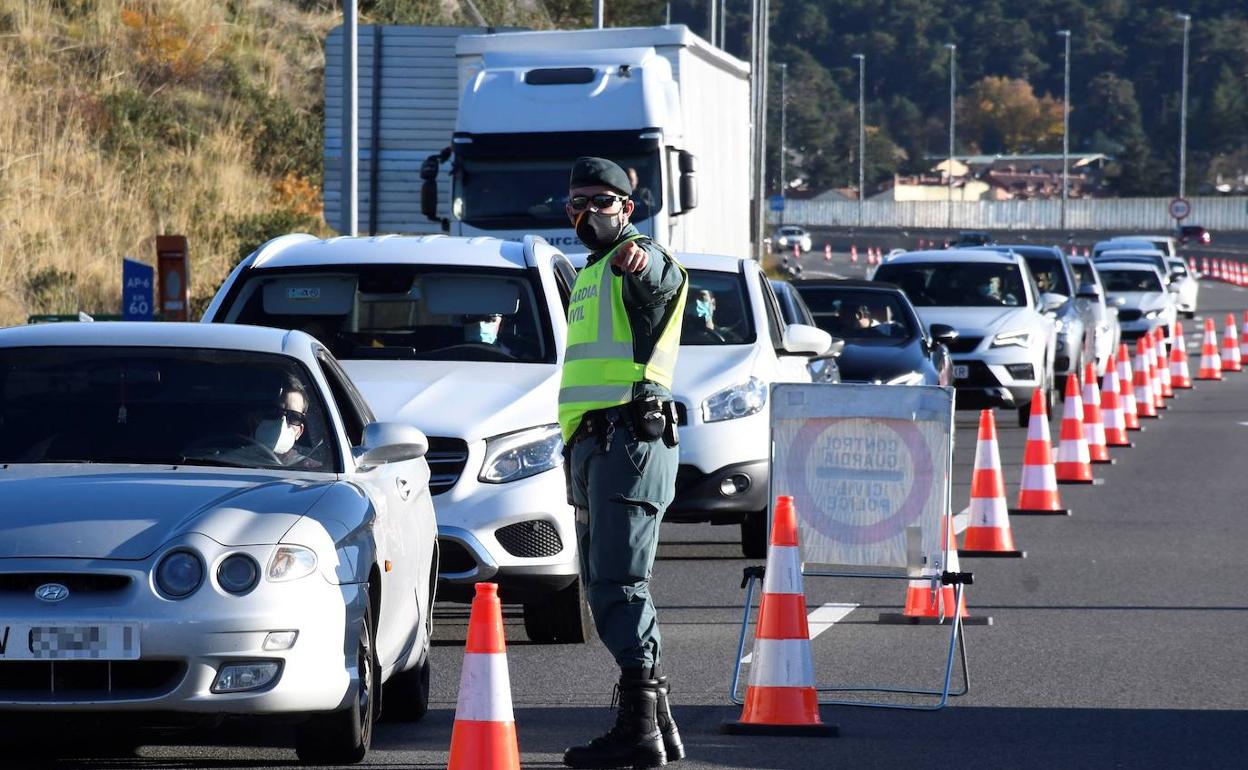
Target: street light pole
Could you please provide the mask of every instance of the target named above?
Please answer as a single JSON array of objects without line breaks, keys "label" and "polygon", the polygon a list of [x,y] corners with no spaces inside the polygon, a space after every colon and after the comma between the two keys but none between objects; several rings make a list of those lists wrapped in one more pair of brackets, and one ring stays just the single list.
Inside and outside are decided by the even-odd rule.
[{"label": "street light pole", "polygon": [[950,95],[949,134],[948,168],[947,167],[948,183],[947,208],[948,212],[947,227],[952,230],[953,224],[953,168],[955,149],[956,111],[956,44],[948,43],[944,45],[950,51],[949,73]]},{"label": "street light pole", "polygon": [[853,54],[852,57],[858,61],[859,69],[859,82],[858,86],[859,95],[858,114],[859,119],[858,184],[858,227],[862,229],[864,222],[864,210],[863,203],[865,196],[864,175],[865,151],[865,54]]},{"label": "street light pole", "polygon": [[1188,80],[1189,50],[1189,43],[1191,20],[1190,14],[1176,14],[1176,18],[1182,21],[1184,25],[1181,100],[1180,152],[1179,159],[1179,188],[1178,197],[1184,198],[1186,187],[1186,156],[1187,122]]},{"label": "street light pole", "polygon": [[1062,30],[1056,33],[1064,38],[1065,44],[1064,64],[1065,68],[1064,79],[1063,120],[1063,159],[1060,222],[1060,229],[1065,230],[1067,226],[1067,205],[1069,185],[1069,130],[1070,100],[1070,64],[1071,30]]},{"label": "street light pole", "polygon": [[783,199],[787,193],[786,172],[787,168],[786,157],[787,91],[787,63],[781,63],[781,110],[780,143],[779,175],[780,181],[780,193]]}]

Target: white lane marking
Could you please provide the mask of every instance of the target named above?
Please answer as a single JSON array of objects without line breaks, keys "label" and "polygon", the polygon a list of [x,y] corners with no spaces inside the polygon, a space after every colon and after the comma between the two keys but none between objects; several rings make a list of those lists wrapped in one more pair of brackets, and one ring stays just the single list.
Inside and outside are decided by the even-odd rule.
[{"label": "white lane marking", "polygon": [[1239,424],[1239,425],[1248,427],[1248,421],[1241,421],[1237,423]]},{"label": "white lane marking", "polygon": [[[818,636],[837,622],[843,619],[859,606],[857,603],[826,603],[816,609],[808,615],[808,625],[812,642]],[[746,654],[741,660],[742,665],[749,664],[752,658],[752,652]]]}]

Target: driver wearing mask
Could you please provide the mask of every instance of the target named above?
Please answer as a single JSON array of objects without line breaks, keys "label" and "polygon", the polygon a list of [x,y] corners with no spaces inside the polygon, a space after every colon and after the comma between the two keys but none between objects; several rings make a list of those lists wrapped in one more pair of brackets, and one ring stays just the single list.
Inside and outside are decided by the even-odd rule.
[{"label": "driver wearing mask", "polygon": [[714,314],[716,305],[716,301],[714,295],[711,291],[704,289],[700,289],[695,296],[693,306],[693,312],[697,319],[700,325],[704,324],[706,329],[713,332],[716,331],[714,320]]},{"label": "driver wearing mask", "polygon": [[310,470],[321,465],[295,449],[295,445],[304,434],[306,425],[308,399],[301,385],[289,376],[283,384],[279,398],[273,405],[260,411],[257,415],[253,437],[257,443],[274,454],[283,466],[290,467],[298,465]]},{"label": "driver wearing mask", "polygon": [[502,321],[501,313],[477,316],[464,316],[463,323],[465,334],[465,341],[471,343],[496,344]]}]

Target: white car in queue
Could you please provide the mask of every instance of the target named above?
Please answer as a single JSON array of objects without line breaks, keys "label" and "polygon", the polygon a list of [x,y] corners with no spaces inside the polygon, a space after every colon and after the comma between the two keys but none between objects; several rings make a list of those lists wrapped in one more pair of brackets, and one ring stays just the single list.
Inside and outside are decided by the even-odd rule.
[{"label": "white car in queue", "polygon": [[1174,287],[1168,288],[1162,274],[1151,264],[1135,261],[1116,262],[1108,259],[1096,261],[1096,267],[1105,285],[1108,299],[1117,306],[1123,341],[1131,343],[1159,327],[1168,338],[1177,316],[1177,306]]},{"label": "white car in queue", "polygon": [[871,279],[901,286],[925,325],[944,324],[958,330],[958,336],[946,343],[953,357],[957,408],[1000,406],[1017,409],[1019,426],[1027,426],[1033,393],[1039,388],[1050,407],[1055,383],[1056,328],[1047,315],[1069,301],[1065,295],[1041,293],[1023,257],[1012,252],[954,249],[912,252],[889,257],[877,267]]},{"label": "white car in queue", "polygon": [[[294,720],[298,757],[312,763],[353,763],[364,758],[383,699],[389,715],[412,721],[424,715],[429,699],[429,657],[436,529],[427,483],[426,438],[413,426],[377,422],[331,354],[307,334],[254,327],[161,323],[63,323],[0,330],[0,615],[0,741],[40,757],[96,729],[110,745],[143,743],[141,729],[240,722],[252,731],[261,717]],[[47,726],[56,726],[50,738],[36,737]]]},{"label": "white car in queue", "polygon": [[[811,382],[810,359],[827,353],[833,344],[830,334],[813,326],[784,323],[782,310],[765,274],[755,260],[724,256],[681,253],[675,256],[689,273],[688,295],[682,322],[681,344],[673,384],[680,438],[680,457],[674,501],[667,510],[664,521],[740,525],[743,555],[752,558],[765,558],[768,536],[769,389],[772,383]],[[585,254],[573,257],[574,263],[584,266]]]},{"label": "white car in queue", "polygon": [[439,524],[439,599],[471,602],[476,582],[496,582],[503,602],[523,604],[525,630],[532,641],[544,643],[583,642],[594,630],[580,581],[573,513],[567,501],[557,415],[558,393],[566,334],[566,310],[575,276],[568,259],[542,239],[530,236],[521,241],[440,236],[385,236],[321,240],[309,235],[286,235],[264,244],[228,277],[204,315],[205,322],[250,324],[303,330],[320,340],[335,354],[376,413],[387,419],[420,426],[429,436],[431,487]]},{"label": "white car in queue", "polygon": [[1198,298],[1200,285],[1198,280],[1190,271],[1186,260],[1181,257],[1173,257],[1166,260],[1170,270],[1170,286],[1176,295],[1177,310],[1182,313],[1188,319],[1193,319],[1197,311]]}]

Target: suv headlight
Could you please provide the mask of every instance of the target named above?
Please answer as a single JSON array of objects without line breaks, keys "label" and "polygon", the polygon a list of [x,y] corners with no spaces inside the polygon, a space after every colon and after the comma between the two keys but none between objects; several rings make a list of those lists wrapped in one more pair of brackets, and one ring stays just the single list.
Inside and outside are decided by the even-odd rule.
[{"label": "suv headlight", "polygon": [[712,395],[703,401],[702,406],[703,421],[707,423],[745,417],[757,413],[763,409],[766,403],[768,389],[766,383],[752,375],[746,382],[726,388]]},{"label": "suv headlight", "polygon": [[1030,343],[1031,333],[1027,331],[1018,330],[999,333],[995,336],[990,347],[994,348],[1011,346],[1028,347]]},{"label": "suv headlight", "polygon": [[478,480],[487,483],[503,483],[526,478],[559,466],[562,461],[563,444],[559,425],[551,424],[491,438],[486,440],[486,456]]},{"label": "suv headlight", "polygon": [[911,386],[923,384],[923,373],[916,371],[912,371],[897,376],[888,380],[883,384],[890,385],[896,385]]}]

